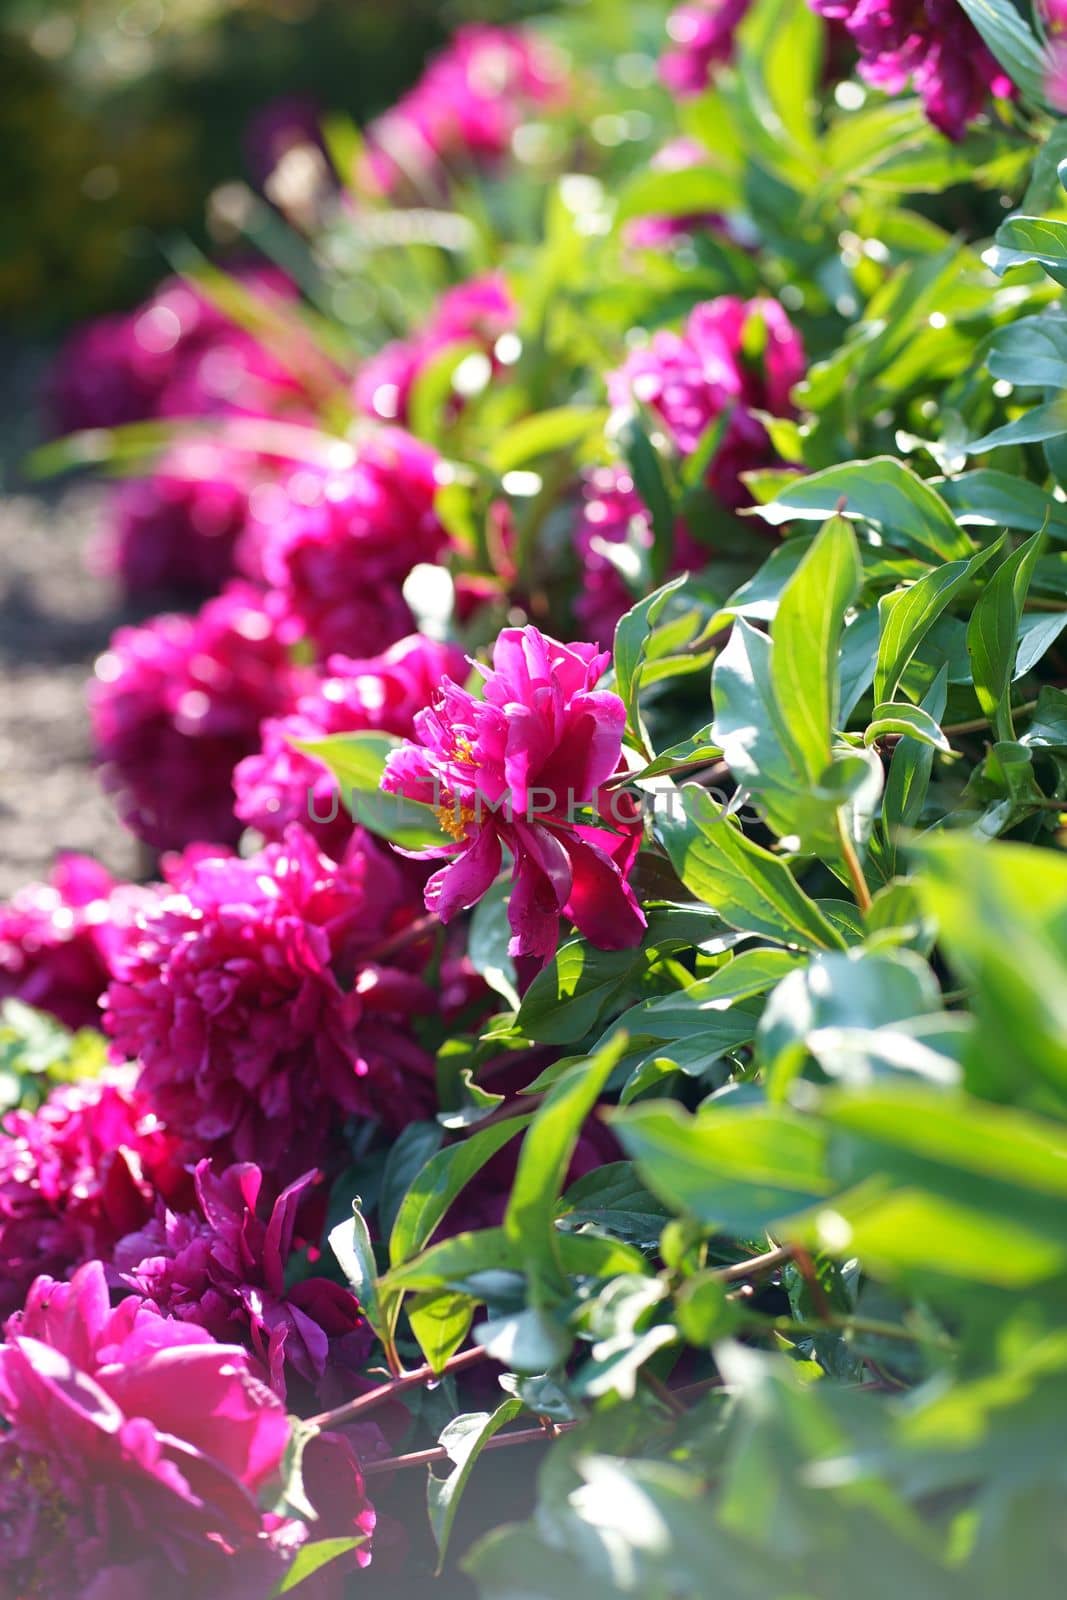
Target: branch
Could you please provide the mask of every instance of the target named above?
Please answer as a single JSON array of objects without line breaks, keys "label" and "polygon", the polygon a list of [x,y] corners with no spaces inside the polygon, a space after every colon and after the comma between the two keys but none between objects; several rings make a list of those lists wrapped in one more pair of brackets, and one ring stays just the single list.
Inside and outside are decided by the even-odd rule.
[{"label": "branch", "polygon": [[358,1421],[366,1415],[408,1391],[439,1381],[442,1377],[462,1372],[489,1358],[486,1350],[480,1346],[474,1346],[451,1357],[439,1373],[427,1363],[361,1395],[341,1406],[309,1418],[308,1425],[322,1429]]}]

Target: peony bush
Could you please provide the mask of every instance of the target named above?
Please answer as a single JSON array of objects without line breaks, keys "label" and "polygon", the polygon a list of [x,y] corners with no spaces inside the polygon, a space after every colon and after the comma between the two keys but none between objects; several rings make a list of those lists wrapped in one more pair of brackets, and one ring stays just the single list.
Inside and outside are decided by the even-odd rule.
[{"label": "peony bush", "polygon": [[136,885],[74,857],[0,909],[0,1591],[16,1600],[461,1594],[492,1600],[855,1600],[855,1596],[1054,1597],[1062,1587],[1067,1269],[1067,411],[1067,147],[1060,15],[1002,0],[696,0],[680,7],[573,5],[528,25],[463,27],[405,96],[367,128],[298,121],[256,147],[273,261],[195,261],[140,309],[79,331],[58,358],[42,472],[104,461],[121,479],[91,558],[157,614],[116,634],[87,693],[101,780],[146,853]]}]

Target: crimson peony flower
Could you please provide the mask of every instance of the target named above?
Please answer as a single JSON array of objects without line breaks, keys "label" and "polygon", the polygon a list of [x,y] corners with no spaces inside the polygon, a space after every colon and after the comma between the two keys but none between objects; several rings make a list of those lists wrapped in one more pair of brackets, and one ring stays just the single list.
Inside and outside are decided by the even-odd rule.
[{"label": "crimson peony flower", "polygon": [[0,905],[0,999],[12,997],[53,1015],[71,1029],[100,1024],[99,1000],[108,982],[107,956],[131,921],[139,890],[117,884],[101,865],[85,855],[67,854],[59,856],[47,883],[33,883],[18,890],[9,902]]},{"label": "crimson peony flower", "polygon": [[233,1340],[249,1346],[268,1375],[272,1389],[285,1400],[287,1369],[313,1386],[324,1376],[328,1359],[354,1369],[364,1364],[374,1342],[354,1294],[333,1280],[307,1276],[287,1289],[284,1270],[295,1246],[299,1209],[317,1175],[310,1171],[287,1187],[270,1207],[261,1205],[263,1174],[253,1163],[239,1164],[218,1172],[207,1158],[195,1167],[196,1210],[177,1214],[162,1206],[143,1228],[118,1242],[111,1260],[122,1282],[166,1315],[202,1326],[222,1341]]},{"label": "crimson peony flower", "polygon": [[245,457],[212,444],[196,443],[173,448],[150,478],[130,480],[119,487],[112,501],[110,525],[97,557],[101,566],[116,573],[127,596],[167,592],[202,598],[216,593],[235,572],[235,548],[248,517],[250,484]]},{"label": "crimson peony flower", "polygon": [[339,864],[320,854],[306,831],[292,823],[283,840],[246,859],[195,851],[169,865],[170,891],[138,919],[138,937],[116,957],[104,1021],[118,1049],[142,1062],[139,1086],[170,1126],[198,1142],[207,1152],[257,1163],[279,1183],[321,1161],[346,1114],[377,1116],[395,1130],[432,1108],[433,1063],[410,1034],[410,1016],[433,1005],[432,995],[419,978],[396,962],[377,963],[373,948],[408,924],[416,909],[401,866],[360,832]]},{"label": "crimson peony flower", "polygon": [[[626,710],[618,696],[595,688],[611,658],[590,644],[562,645],[531,627],[503,630],[494,647],[492,670],[485,670],[484,701],[446,679],[432,707],[415,718],[416,741],[389,755],[381,787],[434,806],[442,826],[453,842],[424,854],[452,859],[427,882],[426,905],[445,921],[477,903],[501,871],[504,846],[513,856],[513,887],[508,906],[512,955],[551,956],[557,946],[560,916],[567,915],[587,937],[603,948],[624,948],[639,942],[646,921],[625,878],[639,845],[639,831],[623,794],[600,795],[600,787],[619,766]],[[591,808],[608,824],[603,827],[577,822],[579,808]]]},{"label": "crimson peony flower", "polygon": [[732,508],[751,502],[739,474],[772,461],[775,455],[765,428],[752,411],[759,408],[777,416],[791,415],[790,390],[804,374],[804,352],[800,336],[777,301],[760,297],[746,302],[730,295],[695,306],[681,333],[663,330],[629,356],[623,367],[608,375],[609,398],[616,407],[630,408],[635,400],[650,407],[661,419],[682,458],[695,453],[710,425],[731,407],[731,417],[707,471],[706,482],[722,503]]},{"label": "crimson peony flower", "polygon": [[702,93],[714,76],[716,68],[731,61],[734,53],[734,36],[752,0],[696,0],[678,7],[668,18],[667,31],[673,47],[660,58],[659,69],[662,82],[676,95],[690,96]]},{"label": "crimson peony flower", "polygon": [[[583,502],[575,536],[582,577],[573,608],[583,633],[604,648],[610,648],[618,619],[635,603],[635,592],[628,586],[619,562],[625,560],[624,545],[647,551],[653,547],[652,522],[628,472],[618,467],[599,467],[586,474],[582,486]],[[694,539],[680,521],[674,530],[674,546],[670,572],[695,571],[706,565],[712,553]]]},{"label": "crimson peony flower", "polygon": [[238,761],[257,748],[260,721],[290,708],[309,675],[292,666],[274,617],[260,592],[236,582],[194,616],[162,615],[142,626],[119,629],[98,664],[91,699],[92,726],[105,786],[113,793],[125,824],[156,848],[179,848],[195,840],[236,841],[241,826],[233,814],[232,770]]},{"label": "crimson peony flower", "polygon": [[[135,1296],[111,1310],[103,1266],[91,1261],[66,1285],[41,1276],[30,1291],[25,1312],[9,1321],[0,1354],[0,1413],[11,1429],[0,1443],[0,1586],[6,1594],[45,1600],[102,1600],[187,1600],[192,1593],[218,1600],[267,1600],[308,1529],[259,1512],[256,1496],[279,1472],[290,1434],[280,1401],[251,1373],[244,1351],[216,1343],[204,1329],[161,1316]],[[370,1532],[375,1520],[348,1442],[326,1434],[308,1463],[305,1486],[319,1493],[324,1468],[337,1475],[333,1492],[346,1491],[345,1532]]]},{"label": "crimson peony flower", "polygon": [[322,475],[303,469],[292,474],[285,488],[261,499],[245,546],[244,567],[276,592],[281,616],[281,636],[287,640],[310,639],[322,659],[334,653],[378,653],[412,630],[413,620],[400,588],[415,564],[435,561],[447,539],[434,508],[437,457],[432,449],[398,429],[381,428],[370,432],[361,443],[358,461],[348,470]]},{"label": "crimson peony flower", "polygon": [[56,1087],[36,1113],[13,1111],[4,1118],[0,1146],[0,1316],[19,1308],[33,1279],[42,1273],[61,1277],[95,1256],[106,1255],[117,1240],[143,1225],[152,1215],[159,1197],[172,1204],[187,1204],[190,1194],[184,1146],[165,1129],[143,1095],[133,1088],[130,1072],[113,1072],[98,1080]]},{"label": "crimson peony flower", "polygon": [[860,53],[860,74],[875,87],[893,96],[903,93],[911,83],[922,100],[929,120],[950,138],[958,141],[986,107],[990,97],[1013,98],[1016,88],[983,41],[957,0],[808,0],[814,10],[830,20],[841,22]]},{"label": "crimson peony flower", "polygon": [[352,836],[353,826],[338,793],[337,781],[322,763],[294,748],[293,739],[316,740],[332,734],[374,729],[403,737],[413,733],[415,714],[428,705],[442,677],[464,678],[467,660],[459,649],[416,634],[403,639],[381,655],[360,661],[337,655],[328,661],[328,675],[298,701],[295,713],[266,721],[261,730],[261,750],[240,763],[234,773],[237,815],[268,839],[278,839],[291,821],[301,822],[329,855],[340,856]]},{"label": "crimson peony flower", "polygon": [[423,371],[449,347],[476,344],[495,367],[500,364],[493,352],[501,336],[514,330],[519,314],[502,274],[492,272],[447,290],[439,299],[429,323],[411,338],[392,342],[365,363],[358,374],[354,390],[356,405],[366,414],[406,424],[411,390]]},{"label": "crimson peony flower", "polygon": [[[147,302],[131,314],[103,316],[76,331],[61,351],[51,378],[50,405],[59,431],[116,426],[155,417],[176,417],[228,411],[269,415],[301,401],[300,389],[292,376],[249,331],[237,325],[187,280],[167,279]],[[291,300],[297,292],[289,279],[275,269],[259,267],[236,274],[250,293]]]},{"label": "crimson peony flower", "polygon": [[392,108],[368,127],[364,177],[384,196],[413,187],[418,193],[442,165],[468,163],[491,165],[508,152],[513,134],[523,120],[538,106],[559,102],[565,80],[560,60],[541,39],[520,30],[473,24],[458,29],[444,50],[434,57],[416,85]]}]

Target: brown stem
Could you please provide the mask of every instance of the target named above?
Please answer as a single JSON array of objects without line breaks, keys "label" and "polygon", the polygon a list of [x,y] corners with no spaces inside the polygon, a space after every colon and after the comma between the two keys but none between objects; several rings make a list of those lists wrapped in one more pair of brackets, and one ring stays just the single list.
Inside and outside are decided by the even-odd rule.
[{"label": "brown stem", "polygon": [[397,1397],[413,1389],[437,1382],[444,1376],[462,1372],[488,1358],[486,1350],[480,1346],[474,1346],[448,1359],[440,1373],[427,1364],[403,1374],[361,1395],[341,1406],[309,1418],[308,1425],[320,1428],[329,1428],[356,1421]]},{"label": "brown stem", "polygon": [[442,927],[439,919],[435,913],[430,913],[409,924],[398,932],[385,939],[360,956],[361,963],[372,963],[380,961]]},{"label": "brown stem", "polygon": [[807,1250],[795,1245],[793,1249],[794,1262],[808,1290],[817,1316],[829,1322],[834,1314],[833,1308],[818,1277],[813,1260]]},{"label": "brown stem", "polygon": [[[550,1423],[534,1428],[499,1433],[486,1441],[482,1449],[489,1450],[531,1443],[549,1442],[559,1435],[580,1426],[579,1420],[556,1423]],[[439,1446],[402,1455],[364,1463],[362,1469],[365,1476],[381,1475],[389,1472],[433,1464],[450,1459],[446,1450]]]},{"label": "brown stem", "polygon": [[715,1269],[714,1274],[720,1281],[728,1283],[747,1280],[753,1277],[764,1276],[776,1269],[791,1262],[795,1256],[793,1246],[779,1246],[765,1253],[720,1269]]},{"label": "brown stem", "polygon": [[857,904],[861,912],[865,914],[871,907],[872,897],[864,875],[860,861],[849,833],[843,813],[840,809],[837,813],[838,837],[843,858],[850,879]]},{"label": "brown stem", "polygon": [[[951,725],[943,725],[942,732],[947,736],[960,735],[978,732],[990,726],[990,719],[986,717],[980,717]],[[1011,707],[1012,715],[1025,714],[1035,709],[1038,702],[1035,700]]]}]

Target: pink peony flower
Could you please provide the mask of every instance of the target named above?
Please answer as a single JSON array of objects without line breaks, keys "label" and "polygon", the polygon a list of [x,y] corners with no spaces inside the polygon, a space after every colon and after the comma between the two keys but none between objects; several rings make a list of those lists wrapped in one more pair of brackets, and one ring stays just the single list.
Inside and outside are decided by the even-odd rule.
[{"label": "pink peony flower", "polygon": [[372,431],[362,443],[358,460],[349,470],[323,475],[300,469],[274,495],[262,497],[245,549],[244,568],[276,590],[281,613],[281,635],[285,640],[310,639],[322,659],[334,653],[378,653],[412,630],[413,620],[400,588],[415,564],[436,560],[447,538],[434,509],[436,454],[402,430],[385,428]]},{"label": "pink peony flower", "polygon": [[297,1241],[298,1211],[317,1174],[308,1172],[286,1188],[270,1207],[261,1205],[263,1174],[254,1164],[235,1165],[217,1173],[207,1158],[195,1167],[196,1210],[177,1214],[161,1205],[146,1225],[117,1243],[112,1260],[121,1281],[166,1315],[202,1326],[222,1341],[235,1340],[253,1351],[276,1393],[285,1400],[287,1370],[313,1386],[323,1377],[328,1360],[356,1369],[365,1363],[374,1341],[352,1292],[330,1279],[306,1276],[287,1289],[284,1270]]},{"label": "pink peony flower", "polygon": [[195,840],[236,841],[241,828],[233,813],[232,775],[235,764],[257,747],[260,721],[290,708],[309,678],[306,672],[292,666],[274,618],[259,591],[235,582],[194,616],[162,615],[142,626],[119,629],[98,664],[91,696],[91,720],[105,786],[114,794],[124,823],[156,848],[181,847]]},{"label": "pink peony flower", "polygon": [[630,408],[635,400],[649,407],[660,417],[681,457],[695,453],[710,425],[731,407],[731,418],[706,474],[707,484],[725,506],[734,508],[751,502],[739,475],[776,459],[767,432],[752,410],[757,408],[778,416],[791,415],[790,391],[804,373],[804,353],[800,336],[777,301],[763,298],[746,301],[728,295],[694,307],[682,332],[659,331],[647,345],[632,352],[623,367],[608,375],[609,396],[614,406]]},{"label": "pink peony flower", "polygon": [[[651,520],[629,474],[619,467],[599,467],[587,473],[582,484],[583,502],[575,536],[582,577],[573,611],[584,634],[598,642],[601,648],[610,649],[618,620],[635,602],[636,597],[619,567],[619,553],[625,544],[648,552],[654,543]],[[711,551],[697,542],[680,521],[676,526],[670,573],[701,570],[710,559]]]},{"label": "pink peony flower", "polygon": [[226,1159],[254,1160],[279,1183],[324,1161],[346,1115],[376,1116],[395,1130],[432,1109],[434,1064],[409,1030],[413,1014],[433,1008],[433,995],[400,958],[378,962],[373,950],[409,923],[416,909],[403,869],[366,836],[357,834],[340,864],[320,855],[307,832],[292,823],[281,841],[246,859],[195,851],[169,865],[170,891],[138,919],[138,937],[116,958],[104,1021],[119,1051],[141,1061],[140,1088],[171,1126]]},{"label": "pink peony flower", "polygon": [[[254,336],[233,322],[187,280],[169,278],[144,305],[130,315],[111,315],[90,323],[73,335],[61,352],[51,378],[50,404],[59,431],[116,426],[153,417],[176,417],[235,410],[255,414],[270,414],[301,401],[299,385]],[[236,275],[252,293],[289,300],[296,294],[292,282],[276,270],[259,267]]]},{"label": "pink peony flower", "polygon": [[985,110],[990,97],[1014,98],[1016,88],[983,41],[957,0],[808,0],[814,10],[830,20],[842,23],[860,55],[860,72],[867,81],[889,95],[900,95],[911,85],[921,97],[929,120],[952,140],[962,139],[968,126]]},{"label": "pink peony flower", "polygon": [[494,272],[456,286],[442,295],[428,324],[411,338],[390,343],[362,366],[353,389],[357,406],[366,414],[406,424],[411,391],[423,370],[449,347],[477,344],[492,361],[498,339],[515,328],[519,313],[502,275]]},{"label": "pink peony flower", "polygon": [[[425,854],[450,860],[428,880],[425,904],[446,922],[485,895],[501,871],[504,847],[513,855],[513,886],[508,908],[512,955],[549,958],[557,946],[560,916],[567,915],[588,938],[605,949],[638,944],[646,921],[625,878],[639,846],[639,831],[623,794],[600,795],[600,787],[619,766],[626,709],[617,695],[594,688],[611,659],[588,644],[563,645],[530,627],[503,630],[494,647],[492,670],[486,670],[483,701],[446,679],[433,705],[415,719],[416,739],[388,757],[382,788],[434,806],[451,843]],[[590,808],[608,823],[603,827],[577,822],[578,808]]]},{"label": "pink peony flower", "polygon": [[334,655],[328,662],[328,675],[298,701],[295,713],[263,723],[260,752],[241,761],[234,773],[237,815],[268,839],[278,839],[291,821],[301,822],[329,855],[340,857],[354,829],[338,793],[337,781],[322,763],[294,748],[293,740],[316,740],[332,734],[375,729],[403,737],[413,733],[415,714],[428,705],[442,677],[463,678],[466,672],[466,657],[454,646],[437,643],[417,633],[399,641],[381,655],[360,661]]},{"label": "pink peony flower", "polygon": [[0,1316],[19,1308],[33,1279],[43,1272],[60,1278],[93,1257],[108,1254],[116,1241],[149,1220],[160,1196],[168,1203],[185,1204],[189,1196],[185,1148],[163,1126],[142,1094],[133,1089],[129,1073],[116,1072],[96,1081],[56,1087],[37,1112],[13,1111],[4,1118],[0,1146]]},{"label": "pink peony flower", "polygon": [[493,164],[508,152],[515,129],[538,107],[559,102],[565,84],[560,61],[542,40],[521,30],[473,24],[458,29],[445,49],[434,57],[416,85],[367,130],[366,178],[385,196],[412,187],[418,192],[449,163]]},{"label": "pink peony flower", "polygon": [[290,1424],[278,1399],[251,1374],[244,1351],[215,1343],[204,1329],[164,1318],[133,1296],[111,1310],[103,1266],[91,1261],[66,1285],[38,1277],[22,1314],[9,1322],[0,1352],[0,1413],[11,1430],[0,1443],[0,1585],[6,1594],[46,1600],[129,1600],[149,1594],[164,1600],[186,1600],[193,1592],[220,1600],[263,1600],[284,1573],[287,1558],[257,1506],[256,1495],[280,1470]]},{"label": "pink peony flower", "polygon": [[193,443],[173,448],[150,478],[129,480],[117,489],[112,504],[111,525],[99,554],[101,566],[116,573],[127,596],[166,592],[202,598],[215,594],[235,572],[235,546],[248,518],[250,484],[245,457],[211,444]]},{"label": "pink peony flower", "polygon": [[660,58],[659,68],[662,81],[675,95],[690,96],[702,93],[714,77],[715,69],[731,60],[734,53],[734,36],[752,0],[692,0],[671,13],[667,23],[667,31],[673,47]]},{"label": "pink peony flower", "polygon": [[132,918],[138,891],[117,885],[104,868],[89,857],[69,853],[58,858],[47,883],[28,884],[0,907],[0,999],[14,997],[35,1008],[51,1013],[72,1029],[100,1024],[99,999],[108,983],[108,952],[116,945]]}]

